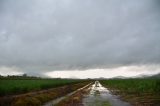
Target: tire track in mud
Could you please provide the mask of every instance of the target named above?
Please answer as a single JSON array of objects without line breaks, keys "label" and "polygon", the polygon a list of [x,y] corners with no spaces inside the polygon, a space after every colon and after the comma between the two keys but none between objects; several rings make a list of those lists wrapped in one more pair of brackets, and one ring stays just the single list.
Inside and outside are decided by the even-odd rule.
[{"label": "tire track in mud", "polygon": [[90,83],[84,86],[85,87],[79,88],[79,89],[68,94],[64,96],[48,102],[42,106],[81,106],[83,94],[87,92],[89,90],[87,89],[90,85],[91,86],[92,83]]}]

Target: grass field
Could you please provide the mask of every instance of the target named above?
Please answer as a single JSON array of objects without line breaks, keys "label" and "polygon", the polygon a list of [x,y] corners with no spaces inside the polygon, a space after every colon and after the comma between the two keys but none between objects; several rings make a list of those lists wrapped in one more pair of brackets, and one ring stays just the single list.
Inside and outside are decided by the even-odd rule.
[{"label": "grass field", "polygon": [[72,84],[80,82],[80,80],[64,79],[0,79],[0,96],[8,95],[17,94],[23,93],[31,91],[35,91],[45,89],[57,87],[65,85]]},{"label": "grass field", "polygon": [[[128,101],[134,105],[138,105],[136,103],[139,105],[146,106],[147,103],[147,106],[159,106],[160,104],[160,79],[153,79],[147,78],[149,79],[116,79],[104,80],[100,81],[102,84],[111,90],[112,90],[112,92],[116,94],[121,95],[121,96],[124,100]],[[148,105],[149,104],[151,105]]]},{"label": "grass field", "polygon": [[111,80],[107,80],[101,81],[101,83],[110,87],[110,88],[117,89],[121,91],[123,91],[129,93],[157,93],[155,94],[160,93],[160,79],[113,79]]}]

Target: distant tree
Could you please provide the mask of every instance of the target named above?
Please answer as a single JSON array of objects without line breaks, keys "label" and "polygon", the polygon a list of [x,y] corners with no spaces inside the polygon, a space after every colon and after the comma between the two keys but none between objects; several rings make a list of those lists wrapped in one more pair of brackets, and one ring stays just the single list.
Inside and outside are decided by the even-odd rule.
[{"label": "distant tree", "polygon": [[26,77],[27,77],[27,74],[25,73],[21,76]]}]

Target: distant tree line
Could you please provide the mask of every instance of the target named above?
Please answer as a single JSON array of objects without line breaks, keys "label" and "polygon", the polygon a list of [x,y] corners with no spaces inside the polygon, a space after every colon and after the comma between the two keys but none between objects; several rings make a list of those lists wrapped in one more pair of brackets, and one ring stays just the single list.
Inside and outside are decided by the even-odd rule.
[{"label": "distant tree line", "polygon": [[25,73],[21,75],[10,75],[4,76],[0,75],[0,79],[41,79],[41,77],[33,76],[29,76]]}]

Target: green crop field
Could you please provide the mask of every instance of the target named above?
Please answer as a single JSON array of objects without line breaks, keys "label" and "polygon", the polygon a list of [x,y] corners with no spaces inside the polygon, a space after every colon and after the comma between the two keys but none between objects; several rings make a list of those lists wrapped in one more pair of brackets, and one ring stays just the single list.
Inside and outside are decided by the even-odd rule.
[{"label": "green crop field", "polygon": [[121,95],[121,96],[124,100],[128,101],[134,105],[136,105],[135,103],[141,104],[145,106],[147,105],[144,104],[152,104],[147,106],[158,106],[160,105],[160,79],[147,78],[145,79],[114,79],[106,80],[102,80],[101,83],[112,91],[112,93],[116,94]]},{"label": "green crop field", "polygon": [[65,85],[72,84],[80,82],[80,80],[64,79],[0,79],[0,96],[15,94],[23,93],[31,91],[35,91],[45,89],[57,87]]},{"label": "green crop field", "polygon": [[101,83],[107,86],[112,89],[117,89],[124,92],[131,93],[157,93],[155,94],[160,93],[160,79],[111,79],[109,80],[105,80],[101,81]]}]

